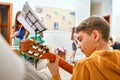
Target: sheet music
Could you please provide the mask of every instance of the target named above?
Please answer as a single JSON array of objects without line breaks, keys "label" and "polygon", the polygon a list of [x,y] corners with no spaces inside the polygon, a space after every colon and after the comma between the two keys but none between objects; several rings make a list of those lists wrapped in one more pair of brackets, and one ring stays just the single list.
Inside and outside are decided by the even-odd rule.
[{"label": "sheet music", "polygon": [[29,5],[28,2],[26,2],[21,13],[18,17],[19,18],[17,18],[20,23],[22,23],[22,24],[27,31],[28,29],[28,32],[31,32],[29,33],[35,35],[37,32],[44,31],[47,29],[43,23],[42,25],[42,23],[37,16],[32,10]]}]

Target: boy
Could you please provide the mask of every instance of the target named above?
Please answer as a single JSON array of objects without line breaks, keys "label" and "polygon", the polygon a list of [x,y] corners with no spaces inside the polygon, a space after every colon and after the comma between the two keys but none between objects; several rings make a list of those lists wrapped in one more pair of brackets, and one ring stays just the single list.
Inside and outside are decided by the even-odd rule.
[{"label": "boy", "polygon": [[[120,51],[118,50],[110,50],[109,45],[108,47],[108,42],[110,30],[109,24],[102,18],[97,16],[92,16],[81,22],[81,23],[77,28],[78,39],[80,42],[80,44],[79,45],[81,50],[86,56],[87,57],[79,61],[74,65],[73,72],[71,80],[120,80],[120,60],[119,62],[120,56]],[[55,63],[52,63],[48,62],[48,66],[50,71],[52,75],[52,80],[61,80],[60,78],[58,64],[59,59],[56,56],[56,60]]]}]

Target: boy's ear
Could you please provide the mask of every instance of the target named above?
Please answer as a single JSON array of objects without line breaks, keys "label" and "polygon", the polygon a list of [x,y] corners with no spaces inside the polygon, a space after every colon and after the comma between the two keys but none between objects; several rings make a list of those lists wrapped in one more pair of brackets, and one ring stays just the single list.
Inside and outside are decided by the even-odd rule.
[{"label": "boy's ear", "polygon": [[97,41],[100,39],[100,34],[97,30],[93,30],[93,32],[92,32],[94,40]]}]

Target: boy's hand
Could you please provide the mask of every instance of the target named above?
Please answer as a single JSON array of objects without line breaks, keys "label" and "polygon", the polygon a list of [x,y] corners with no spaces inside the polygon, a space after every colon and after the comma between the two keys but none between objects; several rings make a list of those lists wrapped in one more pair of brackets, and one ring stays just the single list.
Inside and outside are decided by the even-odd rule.
[{"label": "boy's hand", "polygon": [[59,75],[59,59],[56,55],[56,59],[55,62],[51,62],[49,61],[47,65],[53,77],[55,75]]}]

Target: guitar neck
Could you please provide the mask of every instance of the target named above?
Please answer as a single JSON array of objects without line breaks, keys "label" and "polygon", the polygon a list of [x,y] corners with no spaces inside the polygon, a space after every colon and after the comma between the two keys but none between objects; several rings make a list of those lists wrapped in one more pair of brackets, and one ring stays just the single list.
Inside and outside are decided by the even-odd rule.
[{"label": "guitar neck", "polygon": [[61,57],[53,53],[48,52],[47,55],[43,55],[42,58],[42,59],[46,59],[47,56],[47,59],[51,61],[52,62],[54,62],[56,58],[56,56],[60,57],[59,58],[59,66],[63,69],[72,74],[73,68],[73,66],[67,62],[62,58]]}]

